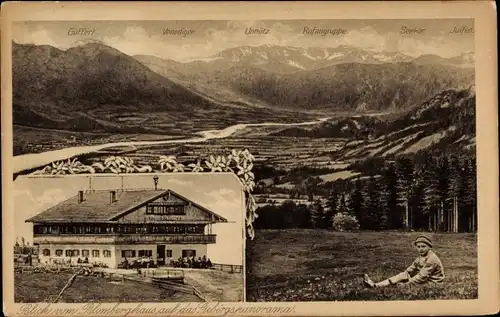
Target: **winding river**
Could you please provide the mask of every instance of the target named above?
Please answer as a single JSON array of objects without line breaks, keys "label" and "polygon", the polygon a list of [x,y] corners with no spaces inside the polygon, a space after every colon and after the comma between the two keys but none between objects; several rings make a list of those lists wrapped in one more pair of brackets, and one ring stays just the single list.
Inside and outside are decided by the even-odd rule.
[{"label": "winding river", "polygon": [[18,173],[27,170],[44,166],[53,162],[70,158],[81,155],[95,152],[109,148],[120,146],[162,145],[165,144],[188,143],[198,143],[213,139],[219,139],[226,138],[243,129],[250,127],[283,126],[302,126],[318,124],[330,118],[322,118],[317,120],[297,123],[274,123],[270,122],[246,124],[236,124],[220,130],[208,130],[199,132],[197,137],[181,139],[153,141],[129,141],[101,144],[102,145],[80,146],[72,147],[39,153],[27,154],[14,156],[12,161],[13,167],[13,173]]}]

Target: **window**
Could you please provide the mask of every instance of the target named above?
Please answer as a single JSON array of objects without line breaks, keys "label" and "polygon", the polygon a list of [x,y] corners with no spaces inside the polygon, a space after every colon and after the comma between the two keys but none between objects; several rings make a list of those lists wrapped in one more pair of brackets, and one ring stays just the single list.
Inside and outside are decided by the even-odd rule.
[{"label": "window", "polygon": [[80,251],[76,249],[74,249],[72,253],[73,256],[79,256],[80,255]]},{"label": "window", "polygon": [[132,258],[136,257],[136,251],[134,250],[122,250],[122,256],[123,258],[127,257],[128,258]]},{"label": "window", "polygon": [[196,250],[182,250],[182,257],[195,257],[196,255]]},{"label": "window", "polygon": [[99,257],[100,256],[99,253],[100,253],[99,250],[92,250],[92,257]]},{"label": "window", "polygon": [[152,255],[152,250],[139,250],[138,252],[138,256],[141,257],[148,256],[146,257],[151,257]]},{"label": "window", "polygon": [[186,213],[183,203],[179,205],[150,205],[146,206],[146,214],[165,215],[185,215]]},{"label": "window", "polygon": [[166,251],[166,257],[171,258],[172,258],[172,251],[173,250],[169,249],[167,250]]},{"label": "window", "polygon": [[50,256],[50,250],[48,249],[43,249],[42,253],[44,257],[45,256]]},{"label": "window", "polygon": [[85,249],[83,250],[82,251],[82,256],[84,257],[88,257],[90,254],[89,250]]},{"label": "window", "polygon": [[170,215],[185,215],[186,213],[183,205],[178,205],[180,206],[169,206],[166,213]]},{"label": "window", "polygon": [[107,258],[111,257],[111,251],[107,250],[104,250],[103,252],[103,256]]},{"label": "window", "polygon": [[136,229],[136,233],[142,234],[147,233],[147,227],[137,227]]},{"label": "window", "polygon": [[65,250],[65,256],[67,257],[71,257],[72,255],[72,250]]},{"label": "window", "polygon": [[55,251],[55,255],[59,257],[63,255],[63,251],[64,250],[58,249]]},{"label": "window", "polygon": [[204,232],[204,227],[206,226],[202,225],[197,225],[196,228],[196,233],[198,233],[203,234]]}]

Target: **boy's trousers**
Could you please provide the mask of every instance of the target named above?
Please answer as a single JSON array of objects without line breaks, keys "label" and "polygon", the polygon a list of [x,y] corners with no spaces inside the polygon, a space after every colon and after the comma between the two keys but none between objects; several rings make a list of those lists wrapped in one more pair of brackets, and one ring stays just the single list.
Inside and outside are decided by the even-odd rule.
[{"label": "boy's trousers", "polygon": [[389,280],[391,284],[396,284],[401,282],[405,282],[409,281],[411,277],[409,273],[406,271],[404,271],[388,279]]}]

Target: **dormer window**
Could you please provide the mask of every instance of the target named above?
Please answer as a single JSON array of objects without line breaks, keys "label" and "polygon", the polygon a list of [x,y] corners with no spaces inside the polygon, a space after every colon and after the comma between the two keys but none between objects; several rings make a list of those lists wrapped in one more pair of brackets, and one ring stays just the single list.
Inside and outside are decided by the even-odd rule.
[{"label": "dormer window", "polygon": [[156,204],[151,204],[147,206],[146,207],[146,214],[151,215],[186,215],[185,205],[183,204],[170,205]]}]

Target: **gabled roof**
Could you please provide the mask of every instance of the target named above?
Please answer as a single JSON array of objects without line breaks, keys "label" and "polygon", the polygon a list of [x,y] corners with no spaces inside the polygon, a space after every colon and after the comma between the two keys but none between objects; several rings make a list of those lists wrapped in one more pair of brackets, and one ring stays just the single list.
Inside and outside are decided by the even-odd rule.
[{"label": "gabled roof", "polygon": [[109,222],[115,221],[126,214],[131,212],[164,195],[169,193],[189,203],[210,214],[214,215],[217,220],[223,222],[228,220],[224,218],[191,200],[171,190],[154,190],[147,189],[143,190],[134,190],[116,191],[116,201],[111,203],[110,198],[110,190],[88,191],[84,193],[84,201],[78,202],[78,194],[46,210],[31,218],[26,220],[26,222]]}]

